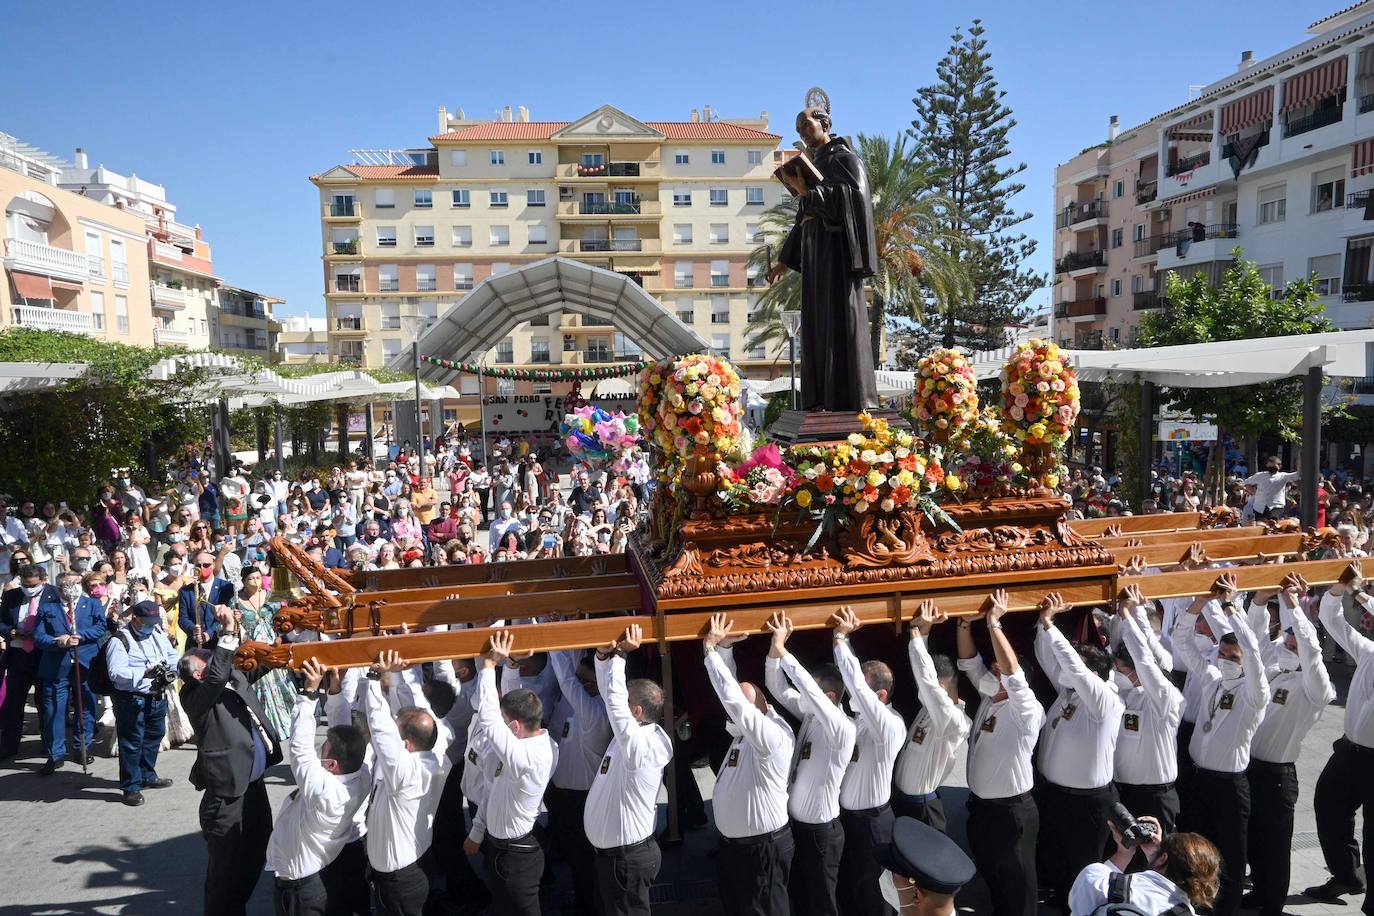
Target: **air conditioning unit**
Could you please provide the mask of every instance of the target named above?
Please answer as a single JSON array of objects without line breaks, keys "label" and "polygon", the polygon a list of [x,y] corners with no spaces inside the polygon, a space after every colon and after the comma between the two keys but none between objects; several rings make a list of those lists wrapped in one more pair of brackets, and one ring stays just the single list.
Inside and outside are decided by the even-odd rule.
[{"label": "air conditioning unit", "polygon": [[1165,222],[1169,220],[1171,215],[1171,210],[1168,208],[1160,208],[1155,211],[1155,219],[1160,222]]}]

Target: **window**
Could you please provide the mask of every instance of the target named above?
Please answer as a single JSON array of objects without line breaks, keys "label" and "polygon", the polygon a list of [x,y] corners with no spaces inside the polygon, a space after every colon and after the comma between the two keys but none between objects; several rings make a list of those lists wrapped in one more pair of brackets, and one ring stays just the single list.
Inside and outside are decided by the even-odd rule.
[{"label": "window", "polygon": [[499,225],[493,225],[489,227],[489,245],[497,247],[510,245],[510,235],[509,226]]},{"label": "window", "polygon": [[504,166],[505,162],[505,157],[504,150],[495,149],[489,151],[489,161],[491,166]]},{"label": "window", "polygon": [[679,150],[674,152],[674,161],[675,165],[684,166],[690,163],[689,153],[684,150]]},{"label": "window", "polygon": [[115,310],[117,330],[120,335],[126,336],[130,333],[128,307],[128,300],[126,296],[120,295],[115,295]]},{"label": "window", "polygon": [[693,266],[692,262],[676,262],[674,268],[674,282],[675,288],[691,288],[693,285]]},{"label": "window", "polygon": [[454,208],[468,208],[470,205],[470,192],[466,189],[454,189],[451,193],[451,206]]},{"label": "window", "polygon": [[673,228],[673,243],[681,245],[692,244],[693,239],[692,224],[675,224]]},{"label": "window", "polygon": [[679,298],[676,302],[675,311],[677,318],[685,324],[690,325],[694,322],[695,316],[694,306],[691,299],[685,298]]},{"label": "window", "polygon": [[725,150],[711,150],[711,163],[714,165],[724,165],[726,160],[725,154]]},{"label": "window", "polygon": [[496,347],[495,360],[498,364],[509,364],[514,362],[513,342],[510,337],[499,341]]},{"label": "window", "polygon": [[527,154],[527,163],[530,165],[542,165],[542,151],[538,150],[530,150]]},{"label": "window", "polygon": [[710,224],[709,235],[710,242],[713,244],[727,244],[729,240],[728,224],[714,224]]},{"label": "window", "polygon": [[761,226],[756,223],[746,223],[745,228],[745,242],[752,244],[760,243],[762,240],[762,233]]},{"label": "window", "polygon": [[334,276],[334,287],[336,292],[352,292],[354,293],[362,291],[361,275],[360,269],[355,269],[350,271],[337,273]]},{"label": "window", "polygon": [[1259,213],[1258,224],[1264,224],[1284,221],[1286,217],[1286,185],[1278,184],[1259,189],[1258,195],[1259,205]]},{"label": "window", "polygon": [[746,358],[753,360],[762,360],[767,358],[765,345],[758,344],[747,351]]},{"label": "window", "polygon": [[746,205],[764,205],[764,191],[762,187],[746,187]]},{"label": "window", "polygon": [[730,353],[730,336],[728,333],[712,334],[712,351],[714,355],[722,357],[729,357]]},{"label": "window", "polygon": [[1345,190],[1344,167],[1336,167],[1314,173],[1311,209],[1312,213],[1323,212],[1344,206]]},{"label": "window", "polygon": [[712,287],[720,288],[729,286],[729,265],[727,261],[721,260],[716,260],[711,262],[710,269],[710,279]]},{"label": "window", "polygon": [[1133,225],[1133,241],[1137,242],[1142,241],[1146,238],[1146,223],[1138,223]]},{"label": "window", "polygon": [[549,338],[531,338],[531,348],[530,363],[547,363],[551,362]]},{"label": "window", "polygon": [[454,288],[459,291],[470,290],[473,288],[473,265],[469,264],[454,264]]},{"label": "window", "polygon": [[414,230],[415,234],[415,243],[416,247],[433,247],[435,243],[434,230],[434,226],[416,226]]},{"label": "window", "polygon": [[454,247],[472,247],[472,226],[452,226],[452,243]]},{"label": "window", "polygon": [[382,341],[383,359],[385,363],[389,363],[400,355],[401,343],[400,339],[385,339]]},{"label": "window", "polygon": [[753,166],[762,164],[763,158],[763,150],[751,149],[747,151],[747,161],[749,165]]},{"label": "window", "polygon": [[385,247],[392,248],[396,247],[396,228],[393,226],[377,226],[377,243],[378,247]]},{"label": "window", "polygon": [[100,234],[95,232],[87,231],[85,234],[88,271],[91,277],[100,278],[104,276],[104,259]]},{"label": "window", "polygon": [[450,153],[450,159],[452,167],[467,167],[467,150],[452,150]]},{"label": "window", "polygon": [[1284,286],[1284,269],[1283,264],[1266,265],[1258,267],[1258,272],[1262,280],[1269,286],[1271,290],[1277,292],[1283,290]]},{"label": "window", "polygon": [[432,209],[433,203],[432,190],[426,189],[422,190],[418,189],[413,192],[413,199],[414,207],[420,209]]},{"label": "window", "polygon": [[491,275],[495,276],[503,274],[511,270],[511,264],[508,262],[494,262],[491,266]]},{"label": "window", "polygon": [[489,192],[489,204],[491,208],[506,208],[508,205],[508,192],[504,191],[498,191],[494,190]]},{"label": "window", "polygon": [[709,192],[709,202],[711,206],[728,206],[728,191],[725,189],[711,189]]},{"label": "window", "polygon": [[[746,284],[749,288],[753,288],[764,285],[761,268],[758,264],[750,264],[746,269]],[[751,306],[751,320],[752,318],[753,306]]]},{"label": "window", "polygon": [[390,292],[399,291],[399,286],[398,269],[397,265],[380,265],[378,269],[378,279],[379,291],[386,292]]},{"label": "window", "polygon": [[1121,198],[1124,194],[1125,184],[1124,180],[1119,179],[1114,182],[1113,189],[1113,198]]},{"label": "window", "polygon": [[1341,268],[1342,254],[1331,254],[1309,258],[1309,273],[1312,277],[1314,285],[1319,295],[1325,296],[1339,294],[1341,290]]},{"label": "window", "polygon": [[374,191],[374,207],[378,209],[391,209],[395,207],[395,193],[394,189],[380,188]]},{"label": "window", "polygon": [[529,226],[528,237],[529,244],[544,244],[548,242],[547,233],[547,227],[538,224]]},{"label": "window", "polygon": [[596,153],[585,153],[581,154],[581,166],[588,168],[597,168],[602,167],[605,163],[605,154],[598,152]]},{"label": "window", "polygon": [[417,291],[433,291],[437,289],[436,272],[435,265],[429,264],[416,265],[416,287]]},{"label": "window", "polygon": [[527,206],[534,207],[544,207],[546,204],[545,190],[541,189],[527,189]]},{"label": "window", "polygon": [[1110,295],[1114,297],[1120,296],[1122,288],[1121,280],[1119,278],[1111,280],[1110,288],[1111,292]]},{"label": "window", "polygon": [[1144,290],[1144,278],[1139,274],[1131,276],[1131,289],[1132,293],[1137,293]]},{"label": "window", "polygon": [[692,202],[692,195],[690,189],[678,188],[673,190],[673,206],[678,207],[690,207]]},{"label": "window", "polygon": [[516,385],[515,380],[502,378],[497,380],[496,394],[499,396],[510,397],[514,396],[516,392]]},{"label": "window", "polygon": [[1121,248],[1124,243],[1124,228],[1117,228],[1112,230],[1111,235],[1111,248]]},{"label": "window", "polygon": [[91,312],[92,316],[93,328],[98,331],[103,331],[105,327],[105,306],[104,293],[100,291],[92,291],[90,294]]},{"label": "window", "polygon": [[716,324],[730,324],[730,310],[728,300],[723,296],[713,296],[711,299],[711,323]]},{"label": "window", "polygon": [[127,255],[124,242],[120,239],[110,238],[110,250],[112,273],[112,277],[116,285],[128,285]]}]

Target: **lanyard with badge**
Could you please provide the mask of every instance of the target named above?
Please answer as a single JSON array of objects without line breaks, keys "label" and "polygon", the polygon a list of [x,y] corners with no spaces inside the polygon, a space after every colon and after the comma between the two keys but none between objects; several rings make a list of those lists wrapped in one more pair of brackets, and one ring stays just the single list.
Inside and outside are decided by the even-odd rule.
[{"label": "lanyard with badge", "polygon": [[1234,705],[1234,694],[1229,689],[1225,689],[1224,681],[1218,681],[1215,701],[1210,706],[1207,719],[1203,724],[1203,733],[1210,733],[1214,727],[1214,721],[1219,710],[1230,710]]}]

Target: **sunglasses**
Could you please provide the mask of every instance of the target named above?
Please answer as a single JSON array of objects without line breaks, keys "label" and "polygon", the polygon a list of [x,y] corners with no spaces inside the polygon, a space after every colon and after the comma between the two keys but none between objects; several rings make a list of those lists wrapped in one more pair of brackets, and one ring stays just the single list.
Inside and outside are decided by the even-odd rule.
[{"label": "sunglasses", "polygon": [[215,564],[212,562],[202,562],[195,565],[200,568],[212,568]]}]

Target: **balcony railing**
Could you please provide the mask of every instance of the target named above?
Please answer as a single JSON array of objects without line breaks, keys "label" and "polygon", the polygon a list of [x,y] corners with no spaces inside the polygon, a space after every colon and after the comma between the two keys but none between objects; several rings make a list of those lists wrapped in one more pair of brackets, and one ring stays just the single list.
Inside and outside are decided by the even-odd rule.
[{"label": "balcony railing", "polygon": [[1162,248],[1172,244],[1169,234],[1162,234],[1134,241],[1134,257],[1139,258],[1154,255]]},{"label": "balcony railing", "polygon": [[1134,310],[1148,310],[1163,308],[1163,301],[1160,293],[1152,290],[1146,290],[1133,293],[1133,300]]},{"label": "balcony railing", "polygon": [[[1223,146],[1221,153],[1221,160],[1228,160],[1234,153],[1234,143],[1228,143]],[[1270,139],[1270,131],[1266,129],[1260,136],[1256,149],[1269,145]]]},{"label": "balcony railing", "polygon": [[359,248],[357,239],[345,241],[334,241],[331,245],[331,253],[337,255],[354,255],[358,253]]},{"label": "balcony railing", "polygon": [[6,265],[13,269],[78,281],[84,280],[90,273],[87,255],[39,242],[19,239],[10,239],[6,241],[5,257]]},{"label": "balcony railing", "polygon": [[639,177],[641,173],[640,163],[636,162],[613,162],[609,164],[609,177]]},{"label": "balcony railing", "polygon": [[1285,123],[1284,137],[1292,137],[1340,122],[1343,116],[1343,105],[1337,105],[1332,107],[1322,109],[1311,114]]},{"label": "balcony railing", "polygon": [[1171,177],[1210,163],[1210,149],[1190,156],[1180,158],[1168,168],[1166,174]]},{"label": "balcony railing", "polygon": [[1347,196],[1346,203],[1346,207],[1352,209],[1356,208],[1363,209],[1367,207],[1369,203],[1370,196],[1374,191],[1368,190],[1364,190],[1351,193]]},{"label": "balcony railing", "polygon": [[337,358],[338,365],[347,366],[359,367],[363,365],[365,360],[365,355],[357,353],[340,353]]},{"label": "balcony railing", "polygon": [[186,303],[185,289],[169,287],[161,284],[154,284],[152,290],[154,303],[174,308],[184,308]]},{"label": "balcony railing", "polygon": [[548,364],[552,361],[549,350],[535,351],[531,351],[530,362],[533,364]]},{"label": "balcony railing", "polygon": [[1083,252],[1072,252],[1057,262],[1056,267],[1056,273],[1062,273],[1086,268],[1099,267],[1105,266],[1105,253],[1100,250]]},{"label": "balcony railing", "polygon": [[1358,113],[1366,113],[1374,109],[1374,93],[1360,96],[1357,103],[1358,107]]},{"label": "balcony railing", "polygon": [[577,164],[576,172],[579,177],[595,177],[608,175],[609,171],[608,166],[604,163],[595,165],[583,164]]},{"label": "balcony railing", "polygon": [[346,202],[332,202],[325,207],[325,215],[332,217],[354,217],[358,215],[356,203],[352,201]]},{"label": "balcony railing", "polygon": [[337,331],[364,331],[363,318],[356,316],[354,317],[344,317],[336,318],[335,323],[335,327]]},{"label": "balcony railing", "polygon": [[728,288],[730,284],[730,280],[728,275],[714,274],[710,276],[710,286],[713,288]]},{"label": "balcony railing", "polygon": [[186,344],[189,340],[189,333],[184,330],[177,330],[171,327],[157,326],[155,329],[155,339],[158,344]]},{"label": "balcony railing", "polygon": [[1187,228],[1170,233],[1163,237],[1165,241],[1161,248],[1175,247],[1186,240],[1192,243],[1196,243],[1212,239],[1234,239],[1238,237],[1238,226],[1234,224],[1212,224],[1195,228]]},{"label": "balcony railing", "polygon": [[1374,301],[1374,283],[1364,282],[1365,283],[1345,284],[1342,288],[1342,298],[1344,302],[1365,302]]},{"label": "balcony railing", "polygon": [[1088,220],[1107,217],[1107,202],[1103,199],[1097,199],[1081,204],[1071,205],[1058,214],[1057,228],[1065,228],[1071,225]]},{"label": "balcony railing", "polygon": [[1093,297],[1088,299],[1057,303],[1055,310],[1057,318],[1074,318],[1106,316],[1106,301],[1104,297]]},{"label": "balcony railing", "polygon": [[1366,376],[1366,377],[1354,379],[1351,388],[1353,394],[1374,394],[1374,377]]},{"label": "balcony railing", "polygon": [[598,201],[594,202],[582,201],[579,206],[579,213],[583,215],[598,215],[637,214],[641,213],[641,202],[638,198],[631,201]]},{"label": "balcony railing", "polygon": [[582,239],[579,244],[579,250],[583,252],[634,252],[641,251],[643,247],[643,240],[639,239]]},{"label": "balcony railing", "polygon": [[13,306],[11,312],[11,320],[14,325],[43,330],[58,331],[77,334],[95,335],[100,333],[91,314],[61,309],[30,306]]},{"label": "balcony railing", "polygon": [[1142,205],[1154,201],[1157,196],[1157,192],[1158,184],[1157,180],[1152,180],[1144,181],[1138,180],[1136,183],[1135,197],[1137,205]]}]

